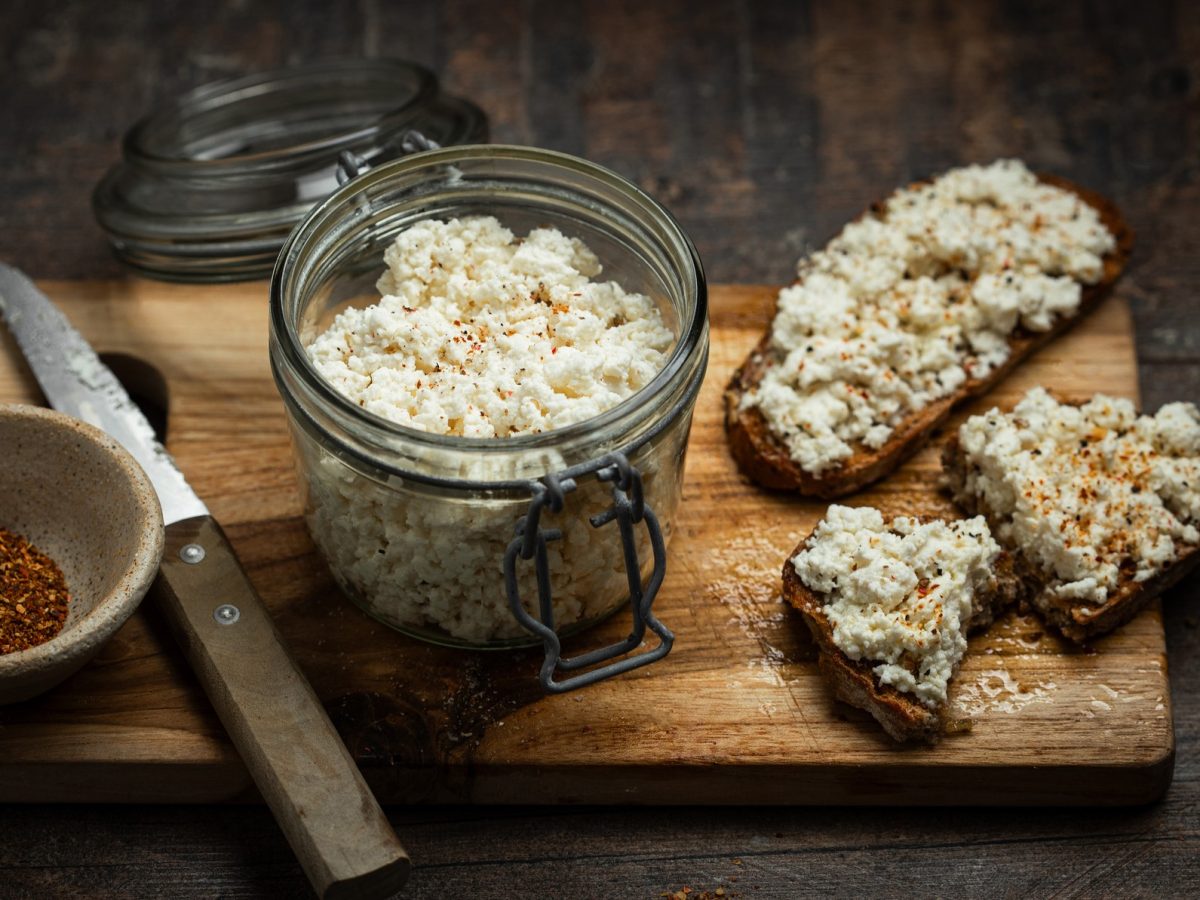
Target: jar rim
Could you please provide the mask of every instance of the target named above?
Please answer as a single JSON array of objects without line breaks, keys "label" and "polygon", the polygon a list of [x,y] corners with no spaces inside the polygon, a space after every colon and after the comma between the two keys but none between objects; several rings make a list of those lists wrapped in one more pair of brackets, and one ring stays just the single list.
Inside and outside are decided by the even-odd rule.
[{"label": "jar rim", "polygon": [[[493,455],[540,449],[581,439],[628,420],[621,433],[631,432],[653,412],[647,399],[673,390],[691,374],[691,362],[707,330],[707,287],[701,260],[693,244],[672,213],[623,176],[607,168],[567,153],[520,145],[480,144],[462,145],[418,153],[382,164],[349,182],[312,209],[289,236],[280,253],[271,278],[269,303],[272,334],[288,366],[325,405],[379,436],[400,438],[424,449]],[[561,169],[590,178],[632,200],[663,227],[672,240],[675,259],[690,271],[692,282],[684,286],[695,294],[685,322],[681,316],[679,335],[667,361],[650,382],[625,399],[596,416],[536,434],[483,438],[440,434],[412,428],[366,411],[340,393],[318,372],[304,348],[294,322],[285,313],[284,290],[301,249],[323,223],[335,217],[338,208],[365,189],[397,176],[487,157],[527,161]]]},{"label": "jar rim", "polygon": [[[326,155],[338,148],[357,144],[374,134],[384,132],[407,112],[424,106],[439,90],[438,78],[428,69],[413,63],[396,59],[375,58],[331,60],[299,66],[283,67],[210,82],[194,88],[157,107],[133,125],[123,137],[123,153],[127,161],[165,173],[203,177],[217,177],[224,170],[254,170],[281,165],[292,165],[315,154]],[[325,85],[332,76],[362,80],[364,89],[369,89],[368,78],[412,79],[412,92],[385,113],[365,117],[362,125],[313,139],[254,152],[208,157],[187,153],[168,154],[154,149],[150,136],[157,130],[182,131],[187,120],[221,109],[236,110],[237,106],[268,95],[298,94],[302,99],[309,90]],[[300,98],[294,108],[303,108],[305,102]],[[253,117],[244,124],[255,124]]]}]

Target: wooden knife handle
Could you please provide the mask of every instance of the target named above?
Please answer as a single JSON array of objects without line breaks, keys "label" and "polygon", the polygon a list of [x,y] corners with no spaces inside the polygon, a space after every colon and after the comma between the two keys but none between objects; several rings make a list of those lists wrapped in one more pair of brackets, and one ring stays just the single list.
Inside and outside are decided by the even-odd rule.
[{"label": "wooden knife handle", "polygon": [[155,590],[186,656],[319,897],[385,897],[397,892],[407,879],[410,861],[316,696],[286,648],[267,611],[246,576],[220,526],[206,515],[167,526],[165,550]]}]

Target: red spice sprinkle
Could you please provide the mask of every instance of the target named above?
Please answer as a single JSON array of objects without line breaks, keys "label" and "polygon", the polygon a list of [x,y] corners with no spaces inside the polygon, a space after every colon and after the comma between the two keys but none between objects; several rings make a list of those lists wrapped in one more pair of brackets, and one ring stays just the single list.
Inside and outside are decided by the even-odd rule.
[{"label": "red spice sprinkle", "polygon": [[60,632],[67,618],[69,594],[62,572],[54,561],[20,536],[0,527],[0,655],[27,649],[48,641]]}]

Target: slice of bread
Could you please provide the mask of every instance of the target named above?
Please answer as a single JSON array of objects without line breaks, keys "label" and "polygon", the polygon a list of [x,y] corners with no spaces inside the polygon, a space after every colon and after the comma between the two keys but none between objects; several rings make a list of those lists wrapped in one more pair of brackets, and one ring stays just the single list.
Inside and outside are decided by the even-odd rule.
[{"label": "slice of bread", "polygon": [[[899,742],[918,741],[935,744],[947,731],[956,730],[948,701],[932,707],[922,702],[913,694],[882,682],[875,671],[878,660],[853,659],[835,642],[833,625],[827,612],[830,597],[805,585],[793,562],[800,553],[812,545],[815,530],[792,551],[783,568],[783,596],[803,617],[818,649],[818,665],[839,700],[869,712],[892,738]],[[1001,613],[1026,595],[1030,583],[1018,570],[1017,560],[1008,552],[1001,552],[992,564],[993,577],[988,589],[971,597],[972,612],[963,629],[967,634],[983,630]],[[908,663],[915,670],[916,661]]]},{"label": "slice of bread", "polygon": [[805,470],[791,456],[784,442],[772,430],[758,407],[741,407],[743,396],[762,380],[771,357],[770,328],[733,376],[724,394],[726,429],[731,452],[746,475],[763,487],[794,491],[803,495],[830,499],[851,493],[893,471],[902,461],[920,448],[960,402],[986,392],[1029,355],[1070,327],[1082,315],[1097,305],[1110,291],[1123,270],[1132,249],[1133,233],[1114,204],[1099,194],[1052,175],[1038,175],[1040,182],[1074,193],[1097,211],[1103,224],[1115,238],[1115,249],[1103,258],[1103,276],[1096,284],[1083,286],[1080,304],[1076,315],[1060,317],[1048,331],[1032,332],[1018,326],[1009,339],[1009,354],[1005,362],[981,378],[968,378],[956,391],[912,413],[896,424],[886,442],[876,450],[860,444],[851,456],[839,464],[816,475]]},{"label": "slice of bread", "polygon": [[1117,586],[1098,604],[1055,596],[1045,588],[1051,575],[1010,539],[999,537],[1010,514],[992,508],[983,495],[968,488],[968,468],[971,464],[956,432],[948,437],[943,447],[942,460],[945,482],[956,504],[969,515],[981,515],[987,520],[998,540],[1017,558],[1019,566],[1029,581],[1028,601],[1046,621],[1075,643],[1082,643],[1111,631],[1127,622],[1163,592],[1177,583],[1200,564],[1200,544],[1176,544],[1177,558],[1149,579],[1134,581],[1132,563],[1125,559],[1120,566]]}]

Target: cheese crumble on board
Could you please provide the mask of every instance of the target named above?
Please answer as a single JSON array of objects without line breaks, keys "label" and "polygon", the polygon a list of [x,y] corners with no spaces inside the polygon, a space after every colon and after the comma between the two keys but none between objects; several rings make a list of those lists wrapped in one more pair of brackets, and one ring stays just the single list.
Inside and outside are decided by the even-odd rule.
[{"label": "cheese crumble on board", "polygon": [[876,450],[885,445],[899,421],[958,389],[970,378],[983,378],[1006,361],[1014,329],[1043,333],[1080,308],[1082,286],[1097,283],[1103,276],[1103,256],[1115,250],[1115,241],[1095,209],[1072,192],[1042,183],[1018,160],[954,169],[929,182],[896,191],[888,200],[848,226],[823,249],[800,261],[798,282],[780,292],[763,379],[742,397],[742,409],[757,407],[798,465],[815,476],[836,467],[860,449]]},{"label": "cheese crumble on board", "polygon": [[307,349],[319,372],[341,393],[370,412],[410,428],[440,434],[487,438],[545,432],[599,415],[645,386],[664,365],[674,340],[657,307],[646,295],[626,292],[614,281],[593,281],[603,270],[595,254],[581,242],[550,228],[538,228],[519,240],[492,216],[422,221],[402,232],[384,254],[388,269],[377,284],[383,298],[365,309],[346,308]]},{"label": "cheese crumble on board", "polygon": [[1177,559],[1183,546],[1200,543],[1200,411],[1191,403],[1167,403],[1153,416],[1138,416],[1131,401],[1100,395],[1080,406],[1061,403],[1040,387],[1029,391],[1008,415],[995,409],[965,421],[957,435],[965,462],[965,492],[978,498],[991,515],[1003,520],[996,528],[997,538],[1019,549],[1049,579],[1045,589],[1052,596],[1100,605],[1119,584],[1123,573],[1138,583],[1153,577]]},{"label": "cheese crumble on board", "polygon": [[992,567],[1001,552],[982,517],[950,522],[898,517],[886,523],[880,510],[832,505],[792,563],[803,584],[825,598],[824,611],[832,626],[834,644],[852,660],[870,661],[879,682],[910,694],[927,707],[935,708],[947,701],[947,686],[967,650],[966,634],[979,594],[996,588]]}]

